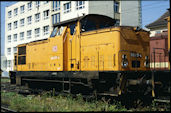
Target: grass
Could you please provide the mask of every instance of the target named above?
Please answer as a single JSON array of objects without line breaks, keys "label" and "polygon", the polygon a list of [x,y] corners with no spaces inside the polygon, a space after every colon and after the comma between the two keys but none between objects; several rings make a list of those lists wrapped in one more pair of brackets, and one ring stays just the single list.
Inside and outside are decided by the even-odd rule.
[{"label": "grass", "polygon": [[164,107],[166,108],[159,109],[158,105],[154,102],[151,105],[144,108],[132,109],[128,110],[123,106],[119,103],[114,102],[114,104],[110,104],[105,100],[94,100],[90,102],[91,101],[85,101],[81,95],[77,95],[76,99],[70,96],[71,95],[63,96],[64,95],[52,96],[48,93],[50,92],[45,92],[41,95],[36,95],[38,96],[33,95],[29,95],[25,97],[25,96],[17,94],[13,92],[1,92],[1,104],[4,105],[4,104],[9,106],[9,108],[15,110],[19,112],[67,112],[90,111],[170,111],[170,104],[167,104],[169,105]]},{"label": "grass", "polygon": [[90,102],[86,101],[84,101],[81,95],[79,95],[75,98],[72,98],[70,95],[66,96],[59,95],[57,96],[51,96],[47,94],[49,93],[44,93],[43,95],[33,96],[35,95],[30,95],[26,97],[23,96],[12,92],[7,93],[5,92],[1,92],[1,103],[2,105],[5,104],[9,106],[9,108],[15,110],[19,112],[61,112],[80,111],[125,111],[127,110],[123,107],[116,107],[119,106],[114,104],[112,105],[107,103],[109,102],[102,101],[104,100]]}]

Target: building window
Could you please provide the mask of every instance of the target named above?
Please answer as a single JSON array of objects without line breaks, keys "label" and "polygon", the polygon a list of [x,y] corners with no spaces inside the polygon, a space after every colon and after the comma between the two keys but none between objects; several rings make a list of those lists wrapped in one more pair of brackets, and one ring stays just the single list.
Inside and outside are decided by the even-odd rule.
[{"label": "building window", "polygon": [[36,13],[38,14],[35,14],[35,22],[39,22],[40,20],[40,13]]},{"label": "building window", "polygon": [[30,29],[28,32],[27,30],[27,37],[28,39],[31,38],[32,32]]},{"label": "building window", "polygon": [[24,11],[25,6],[24,5],[20,7],[20,12],[21,14],[25,12]]},{"label": "building window", "polygon": [[35,29],[35,37],[39,37],[40,35],[40,28],[36,28],[38,29]]},{"label": "building window", "polygon": [[11,29],[11,23],[9,23],[8,26],[8,31],[12,30]]},{"label": "building window", "polygon": [[11,43],[11,35],[8,35],[8,43]]},{"label": "building window", "polygon": [[40,1],[36,1],[36,5],[34,6],[39,7],[40,5]]},{"label": "building window", "polygon": [[26,5],[28,5],[28,11],[32,9],[32,2],[30,2]]},{"label": "building window", "polygon": [[64,13],[67,13],[71,11],[71,2],[64,4]]},{"label": "building window", "polygon": [[18,14],[18,8],[15,8],[14,11],[14,16],[17,16]]},{"label": "building window", "polygon": [[11,18],[12,16],[12,11],[9,11],[8,14],[8,18]]},{"label": "building window", "polygon": [[27,21],[28,25],[32,23],[32,16],[28,16],[30,17],[27,17]]},{"label": "building window", "polygon": [[44,20],[49,18],[49,10],[47,10],[43,12],[44,16]]},{"label": "building window", "polygon": [[60,9],[60,1],[53,1],[53,11],[61,10]]},{"label": "building window", "polygon": [[59,13],[52,15],[52,24],[55,24],[60,22],[60,13]]},{"label": "building window", "polygon": [[43,29],[43,35],[47,35],[49,32],[49,26],[44,26]]},{"label": "building window", "polygon": [[21,19],[20,21],[20,25],[21,27],[24,26],[24,19]]},{"label": "building window", "polygon": [[14,34],[13,36],[14,42],[17,42],[17,34]]},{"label": "building window", "polygon": [[85,1],[76,1],[76,8],[77,10],[81,9],[85,7]]},{"label": "building window", "polygon": [[11,60],[7,60],[7,67],[11,67]]},{"label": "building window", "polygon": [[17,47],[13,47],[13,53],[17,53]]},{"label": "building window", "polygon": [[49,1],[44,1],[44,4],[47,4],[48,2]]},{"label": "building window", "polygon": [[10,55],[11,55],[11,48],[7,48],[7,54]]},{"label": "building window", "polygon": [[24,32],[21,32],[20,35],[20,40],[24,40]]},{"label": "building window", "polygon": [[18,21],[15,21],[14,24],[14,29],[16,29],[18,24]]},{"label": "building window", "polygon": [[119,13],[119,2],[118,1],[114,1],[114,12]]}]

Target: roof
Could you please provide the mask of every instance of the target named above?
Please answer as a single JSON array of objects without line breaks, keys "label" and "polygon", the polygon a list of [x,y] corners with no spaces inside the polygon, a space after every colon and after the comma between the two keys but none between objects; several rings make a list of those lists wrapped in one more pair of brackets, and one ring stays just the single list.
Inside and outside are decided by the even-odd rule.
[{"label": "roof", "polygon": [[169,10],[170,11],[169,9],[167,12],[166,12],[159,18],[155,21],[145,26],[146,27],[150,29],[154,28],[159,27],[167,26],[167,21],[164,19],[169,16],[170,16]]},{"label": "roof", "polygon": [[115,20],[110,17],[104,15],[94,14],[89,14],[87,15],[86,15],[75,18],[69,20],[63,21],[59,23],[53,25],[54,27],[57,26],[64,26],[69,24],[73,22],[75,22],[79,20],[83,20],[85,18],[93,17],[98,19],[99,18],[104,18],[108,21],[113,21],[115,24]]}]

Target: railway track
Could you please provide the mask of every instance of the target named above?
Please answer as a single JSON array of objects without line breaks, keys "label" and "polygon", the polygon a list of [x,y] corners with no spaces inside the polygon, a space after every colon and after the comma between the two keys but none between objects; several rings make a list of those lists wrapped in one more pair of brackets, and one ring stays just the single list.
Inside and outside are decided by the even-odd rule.
[{"label": "railway track", "polygon": [[12,110],[6,107],[2,106],[1,107],[1,112],[17,112],[14,110]]},{"label": "railway track", "polygon": [[[30,90],[30,89],[24,86],[19,86],[10,84],[10,82],[4,82],[2,83],[1,84],[1,91],[8,92],[15,92],[19,94],[27,95],[31,93],[29,90]],[[3,79],[2,77],[1,79]]]},{"label": "railway track", "polygon": [[[44,93],[41,93],[45,91],[43,90],[33,90],[26,87],[20,86],[12,85],[9,83],[4,83],[2,84],[1,85],[1,91],[10,92],[16,92],[14,93],[20,94],[24,96],[31,95],[41,95]],[[96,95],[91,94],[89,95],[82,95],[82,96],[84,100],[92,102],[90,101],[95,100],[97,99],[98,100],[104,99],[103,100],[105,99],[105,101],[111,100],[110,101],[109,103],[113,103],[115,101],[119,101],[116,95],[112,95],[104,93],[96,93]],[[66,96],[70,93],[66,92],[56,92],[50,91],[50,95],[58,96],[60,94],[64,96]],[[74,98],[78,97],[77,96],[77,94],[69,94]]]},{"label": "railway track", "polygon": [[[44,92],[44,90],[34,90],[27,87],[21,86],[23,87],[19,86],[13,85],[8,82],[6,83],[2,83],[1,86],[1,91],[10,92],[15,92],[19,94],[21,94],[25,96],[32,94],[35,95],[41,95],[42,92]],[[101,94],[96,93],[98,94],[96,95],[82,95],[82,97],[86,100],[90,100],[90,101],[99,98],[97,99],[102,99],[100,98],[105,97],[107,99],[113,100],[114,99],[115,101],[119,101],[116,95],[106,95],[105,93]],[[65,96],[69,95],[68,94],[67,92],[59,93],[61,92],[53,92],[52,90],[51,95],[55,95],[56,96],[60,94],[64,95]],[[74,94],[69,94],[73,97],[75,97],[78,95]],[[136,103],[137,105],[135,106],[138,106],[138,103]],[[167,103],[171,103],[169,102],[171,101],[167,102]],[[161,101],[156,101],[159,102]],[[164,101],[163,103],[165,103]]]}]

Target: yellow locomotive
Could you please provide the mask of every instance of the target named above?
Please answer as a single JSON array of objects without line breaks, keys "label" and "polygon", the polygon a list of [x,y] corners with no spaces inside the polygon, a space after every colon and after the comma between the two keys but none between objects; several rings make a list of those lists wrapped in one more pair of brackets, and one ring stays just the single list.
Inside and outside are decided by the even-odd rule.
[{"label": "yellow locomotive", "polygon": [[[18,85],[28,85],[34,87],[39,85],[41,89],[47,86],[49,86],[51,90],[53,88],[58,91],[73,93],[82,93],[95,92],[100,95],[113,95],[117,96],[126,93],[126,92],[139,90],[141,92],[146,92],[143,90],[148,87],[152,88],[151,75],[147,73],[150,69],[149,64],[149,32],[138,28],[127,26],[115,26],[115,20],[109,17],[102,15],[92,14],[84,15],[84,16],[59,23],[54,25],[54,29],[49,38],[24,44],[18,45],[18,50],[16,55],[15,53],[15,71],[11,72],[11,75],[10,75],[12,83],[16,83]],[[47,83],[48,85],[40,86],[43,83]],[[129,86],[135,86],[133,89]],[[151,90],[147,93],[151,94]],[[138,86],[143,86],[141,88]]]}]

